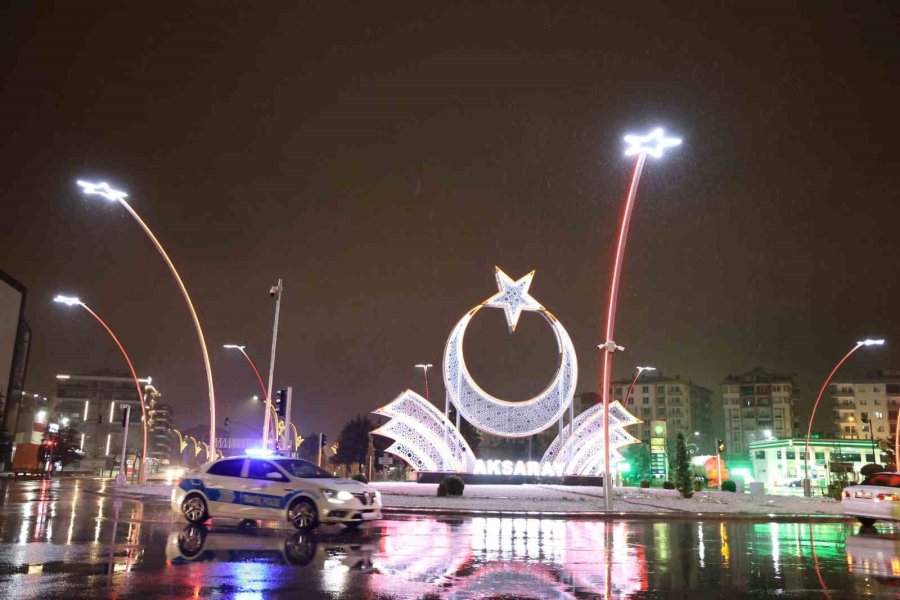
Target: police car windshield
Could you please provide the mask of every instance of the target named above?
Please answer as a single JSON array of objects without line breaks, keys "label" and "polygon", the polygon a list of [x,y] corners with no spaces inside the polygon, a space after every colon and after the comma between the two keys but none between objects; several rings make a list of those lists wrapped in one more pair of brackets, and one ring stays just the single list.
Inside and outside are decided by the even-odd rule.
[{"label": "police car windshield", "polygon": [[275,462],[292,476],[303,478],[333,478],[334,476],[330,473],[310,462],[299,459],[278,459]]}]

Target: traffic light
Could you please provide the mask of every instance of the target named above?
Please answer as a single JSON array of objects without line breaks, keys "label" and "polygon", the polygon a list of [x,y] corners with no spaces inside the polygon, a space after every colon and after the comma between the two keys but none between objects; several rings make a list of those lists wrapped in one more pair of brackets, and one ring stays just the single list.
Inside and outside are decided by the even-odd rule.
[{"label": "traffic light", "polygon": [[718,455],[719,454],[724,454],[726,451],[726,446],[724,440],[720,439],[717,439],[716,442],[717,446],[716,446]]},{"label": "traffic light", "polygon": [[285,420],[286,416],[288,389],[282,389],[275,392],[274,407],[276,413],[281,420]]},{"label": "traffic light", "polygon": [[320,446],[323,448],[327,446],[327,435],[323,433],[320,437]]}]

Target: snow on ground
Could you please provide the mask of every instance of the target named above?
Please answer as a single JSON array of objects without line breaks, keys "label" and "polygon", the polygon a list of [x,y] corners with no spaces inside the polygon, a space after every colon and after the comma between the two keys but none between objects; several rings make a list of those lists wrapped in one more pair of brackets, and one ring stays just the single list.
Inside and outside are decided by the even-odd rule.
[{"label": "snow on ground", "polygon": [[[419,484],[411,482],[376,482],[371,484],[383,493],[383,506],[392,509],[418,509],[456,511],[597,513],[603,511],[603,491],[601,487],[545,485],[466,485],[463,497],[436,497],[437,484]],[[613,511],[632,513],[651,513],[690,516],[709,514],[776,515],[838,515],[842,513],[840,503],[830,499],[772,495],[759,496],[713,491],[696,492],[691,499],[682,499],[676,490],[629,488],[615,488]],[[97,491],[128,497],[170,499],[172,485],[151,483],[144,485],[130,485],[120,488],[109,485]]]},{"label": "snow on ground", "polygon": [[[595,512],[603,510],[603,489],[599,487],[584,487],[553,485],[467,485],[462,498],[436,497],[437,484],[425,484],[390,482],[375,482],[374,486],[382,492],[384,506],[392,508],[413,508],[523,512],[527,511],[548,512]],[[620,512],[652,512],[690,515],[715,513],[768,514],[797,514],[826,515],[841,514],[840,503],[826,498],[812,498],[777,496],[756,496],[714,491],[697,492],[692,499],[684,499],[674,490],[628,488],[615,488],[613,511]]]},{"label": "snow on ground", "polygon": [[173,488],[173,484],[161,483],[150,483],[142,485],[132,484],[121,486],[116,486],[111,483],[108,485],[101,486],[97,491],[101,493],[125,496],[146,497],[157,497],[169,499]]}]

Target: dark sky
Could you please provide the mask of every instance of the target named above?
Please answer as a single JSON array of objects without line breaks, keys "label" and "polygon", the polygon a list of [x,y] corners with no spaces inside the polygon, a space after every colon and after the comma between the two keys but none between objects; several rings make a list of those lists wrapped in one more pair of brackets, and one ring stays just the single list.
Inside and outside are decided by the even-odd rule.
[{"label": "dark sky", "polygon": [[[221,416],[256,425],[262,412],[247,401],[257,385],[240,357],[221,350],[222,342],[245,343],[261,365],[267,364],[273,309],[267,290],[279,276],[286,280],[275,384],[294,385],[301,432],[323,427],[334,434],[348,417],[381,406],[407,387],[421,388],[415,362],[440,363],[447,334],[461,315],[494,292],[493,266],[499,265],[515,279],[536,268],[532,293],[562,320],[580,353],[580,391],[596,390],[597,361],[615,230],[632,162],[622,156],[621,135],[659,124],[684,137],[683,147],[645,168],[626,255],[616,339],[628,349],[616,359],[618,377],[646,362],[716,390],[724,375],[762,367],[798,375],[804,413],[827,370],[859,337],[878,333],[891,346],[859,353],[844,373],[900,366],[898,199],[898,9],[886,2],[722,5],[613,3],[401,3],[311,3],[141,2],[102,8],[99,3],[10,2],[0,17],[2,203],[0,265],[30,288],[26,314],[35,334],[28,387],[52,393],[55,373],[121,366],[114,347],[87,315],[49,302],[55,292],[78,293],[114,326],[142,372],[152,374],[182,427],[206,422],[206,389],[199,348],[186,308],[165,266],[137,226],[120,207],[79,196],[75,178],[104,178],[129,191],[133,205],[161,237],[193,294],[210,343]],[[526,313],[510,337],[501,311],[485,310],[468,330],[466,361],[485,389],[513,400],[525,398],[544,387],[556,368],[552,333],[537,315]],[[444,397],[437,367],[432,378],[435,397]]]}]

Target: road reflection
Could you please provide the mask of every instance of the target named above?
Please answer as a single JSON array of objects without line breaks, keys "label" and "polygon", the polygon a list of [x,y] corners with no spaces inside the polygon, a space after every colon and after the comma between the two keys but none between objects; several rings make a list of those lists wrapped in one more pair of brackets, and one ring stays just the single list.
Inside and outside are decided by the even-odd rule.
[{"label": "road reflection", "polygon": [[267,524],[261,527],[236,526],[237,521],[216,520],[208,527],[187,526],[164,505],[86,493],[83,484],[40,481],[3,488],[0,492],[0,577],[5,597],[138,598],[168,596],[264,598],[301,589],[303,598],[422,598],[455,600],[465,598],[657,598],[696,596],[706,599],[760,596],[839,598],[895,597],[900,581],[900,529],[880,523],[877,529],[862,530],[851,521],[794,523],[731,521],[597,521],[527,518],[394,518],[368,525],[355,532],[328,525],[309,535]]},{"label": "road reflection", "polygon": [[880,532],[871,527],[867,532],[864,527],[858,534],[846,538],[845,543],[848,568],[856,577],[857,588],[863,593],[878,595],[884,589],[897,589],[900,585],[900,536],[895,532]]}]

